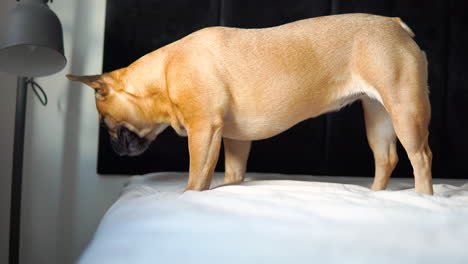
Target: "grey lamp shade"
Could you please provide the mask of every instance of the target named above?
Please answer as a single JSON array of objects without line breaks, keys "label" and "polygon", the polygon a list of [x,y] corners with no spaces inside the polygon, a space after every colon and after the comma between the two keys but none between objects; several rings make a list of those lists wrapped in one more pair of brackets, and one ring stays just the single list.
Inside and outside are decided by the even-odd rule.
[{"label": "grey lamp shade", "polygon": [[0,71],[11,73],[20,76],[31,77],[46,76],[57,72],[64,68],[66,64],[66,60],[63,49],[63,36],[61,24],[58,18],[52,10],[50,10],[45,0],[23,0],[18,3],[16,7],[9,12],[0,29]]}]

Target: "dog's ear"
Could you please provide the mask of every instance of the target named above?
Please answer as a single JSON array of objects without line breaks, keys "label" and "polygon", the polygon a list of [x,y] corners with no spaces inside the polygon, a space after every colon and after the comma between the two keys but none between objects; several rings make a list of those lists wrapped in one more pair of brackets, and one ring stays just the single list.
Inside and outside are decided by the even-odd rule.
[{"label": "dog's ear", "polygon": [[89,86],[94,89],[95,89],[96,93],[100,95],[100,96],[104,96],[108,94],[108,88],[102,77],[104,76],[102,75],[98,75],[78,76],[77,76],[69,74],[65,76],[70,80],[75,81],[79,81]]}]

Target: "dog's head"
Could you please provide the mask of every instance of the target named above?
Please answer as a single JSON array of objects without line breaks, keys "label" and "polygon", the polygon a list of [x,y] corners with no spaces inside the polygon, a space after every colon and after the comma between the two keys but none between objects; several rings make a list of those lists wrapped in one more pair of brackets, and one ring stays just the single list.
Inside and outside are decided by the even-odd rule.
[{"label": "dog's head", "polygon": [[124,155],[133,156],[139,155],[145,151],[158,134],[162,132],[168,125],[159,123],[157,119],[158,114],[151,99],[153,94],[145,91],[145,87],[134,89],[125,75],[125,69],[99,75],[81,76],[67,75],[68,80],[79,81],[89,86],[95,90],[96,105],[99,115],[100,122],[107,128],[111,141],[112,147],[116,153],[122,156]]}]

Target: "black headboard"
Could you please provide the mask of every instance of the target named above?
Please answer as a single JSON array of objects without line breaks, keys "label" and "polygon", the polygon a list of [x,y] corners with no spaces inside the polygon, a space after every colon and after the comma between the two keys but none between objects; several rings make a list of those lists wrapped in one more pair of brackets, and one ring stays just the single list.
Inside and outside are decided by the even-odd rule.
[{"label": "black headboard", "polygon": [[[463,83],[466,66],[468,39],[465,30],[468,25],[468,19],[464,16],[461,1],[348,0],[293,0],[285,1],[263,0],[167,0],[107,0],[104,60],[104,72],[124,67],[145,54],[183,37],[188,34],[204,27],[217,25],[249,28],[273,26],[305,18],[341,13],[361,12],[400,17],[415,31],[418,44],[427,52],[430,68],[429,86],[431,91],[432,115],[430,145],[434,154],[433,167],[433,177],[459,178],[468,176],[468,167],[463,163],[468,161],[468,128],[466,116],[468,112],[468,93],[467,84]],[[296,174],[372,176],[374,168],[372,154],[366,141],[362,108],[359,102],[340,111],[302,122],[279,136],[254,142],[248,164],[248,171],[267,172],[278,172]],[[138,157],[120,157],[112,151],[105,128],[100,130],[98,174],[140,174],[157,171],[187,171],[189,162],[187,139],[178,136],[170,128],[161,134],[146,153]],[[400,161],[392,177],[412,177],[412,170],[403,148],[398,146]],[[222,171],[224,158],[222,152],[216,169]]]}]

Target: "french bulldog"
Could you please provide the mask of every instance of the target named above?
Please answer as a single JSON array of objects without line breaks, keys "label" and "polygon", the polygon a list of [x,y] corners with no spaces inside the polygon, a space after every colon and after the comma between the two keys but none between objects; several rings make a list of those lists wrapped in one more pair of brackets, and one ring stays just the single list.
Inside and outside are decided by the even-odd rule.
[{"label": "french bulldog", "polygon": [[94,76],[66,76],[71,80],[80,81],[95,89],[96,104],[100,119],[106,124],[115,151],[123,155],[139,155],[169,125],[180,135],[187,135],[190,158],[190,166],[187,190],[204,190],[209,189],[222,140],[225,148],[225,183],[238,183],[243,181],[252,141],[272,137],[286,130],[299,122],[340,108],[361,99],[364,110],[367,137],[375,159],[375,175],[372,190],[385,190],[391,174],[398,161],[396,143],[397,137],[406,151],[413,167],[416,193],[433,194],[431,167],[432,155],[428,142],[428,127],[431,115],[427,81],[428,77],[426,56],[413,39],[414,35],[410,28],[400,19],[367,14],[343,14],[306,19],[275,27],[259,29],[245,29],[222,27],[211,27],[200,30],[144,56],[125,68]]}]

